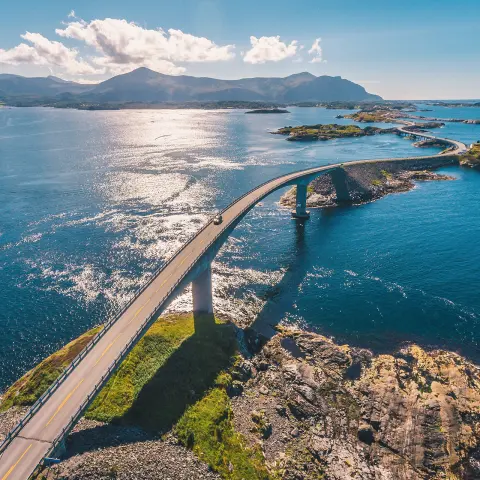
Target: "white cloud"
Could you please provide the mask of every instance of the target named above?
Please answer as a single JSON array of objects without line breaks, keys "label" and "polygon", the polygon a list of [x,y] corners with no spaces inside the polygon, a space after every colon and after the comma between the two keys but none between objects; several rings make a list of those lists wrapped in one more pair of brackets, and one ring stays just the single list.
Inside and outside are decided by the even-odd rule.
[{"label": "white cloud", "polygon": [[20,36],[30,44],[22,43],[8,50],[4,50],[0,49],[0,63],[15,65],[26,64],[43,65],[49,67],[55,66],[60,68],[66,72],[73,75],[89,75],[98,73],[102,73],[96,68],[79,57],[77,49],[71,49],[59,42],[49,40],[40,34],[36,33],[27,32]]},{"label": "white cloud", "polygon": [[252,48],[246,52],[243,58],[245,62],[253,64],[261,64],[270,61],[277,62],[293,56],[297,53],[298,46],[298,42],[295,40],[288,45],[280,40],[280,36],[262,37],[258,38],[251,35],[250,40]]},{"label": "white cloud", "polygon": [[96,64],[107,68],[114,73],[118,73],[142,66],[146,66],[163,73],[176,74],[184,72],[185,68],[175,64],[179,62],[211,62],[231,60],[234,56],[234,45],[219,46],[207,38],[194,36],[175,29],[169,29],[168,33],[160,29],[156,30],[146,29],[134,23],[121,19],[107,18],[103,20],[94,20],[88,23],[82,20],[71,22],[63,29],[57,29],[56,33],[63,37],[81,41],[90,46],[95,48],[100,55],[91,60]]},{"label": "white cloud", "polygon": [[[198,37],[172,28],[166,32],[160,29],[147,29],[123,19],[99,19],[87,22],[77,17],[73,9],[68,16],[71,20],[62,28],[55,31],[61,37],[79,41],[86,50],[90,47],[90,57],[81,58],[77,48],[70,48],[58,41],[51,41],[40,34],[27,32],[21,36],[26,42],[7,50],[0,49],[0,63],[15,65],[41,65],[66,76],[101,75],[114,75],[127,72],[142,66],[167,74],[179,74],[185,72],[186,68],[178,63],[197,62],[213,62],[231,60],[234,56],[235,45],[218,45],[206,37]],[[92,46],[96,53],[92,52]]]},{"label": "white cloud", "polygon": [[308,51],[309,54],[313,56],[313,57],[310,61],[310,63],[318,63],[325,62],[322,57],[322,47],[320,46],[321,38],[317,38],[312,45],[312,46]]}]

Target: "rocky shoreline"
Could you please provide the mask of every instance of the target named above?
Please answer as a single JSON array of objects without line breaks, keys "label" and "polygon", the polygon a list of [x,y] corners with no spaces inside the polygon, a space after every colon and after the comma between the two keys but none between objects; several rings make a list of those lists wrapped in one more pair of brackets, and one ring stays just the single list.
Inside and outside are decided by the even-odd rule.
[{"label": "rocky shoreline", "polygon": [[[282,329],[270,340],[257,339],[258,350],[239,358],[229,372],[233,381],[229,390],[231,416],[235,430],[251,447],[261,451],[267,472],[251,475],[237,474],[232,465],[230,473],[220,475],[176,439],[175,429],[163,436],[153,435],[138,427],[112,424],[82,419],[68,438],[66,456],[62,462],[41,472],[44,479],[84,480],[103,479],[213,479],[312,480],[323,479],[340,480],[351,479],[378,480],[475,479],[480,475],[480,369],[457,354],[441,350],[427,351],[416,345],[407,345],[392,354],[376,355],[366,349],[337,344],[330,339],[318,334],[288,328]],[[0,432],[3,436],[23,412],[15,406],[0,415]]]},{"label": "rocky shoreline", "polygon": [[285,479],[406,479],[433,479],[476,478],[480,473],[480,370],[456,354],[439,350],[428,352],[415,345],[410,345],[390,355],[374,355],[368,350],[336,344],[323,336],[296,330],[286,330],[271,339],[243,369],[245,373],[243,394],[232,401],[236,428],[254,442],[261,442],[267,463]]},{"label": "rocky shoreline", "polygon": [[[68,437],[66,453],[61,463],[44,470],[38,478],[72,480],[115,479],[181,479],[284,480],[350,479],[381,480],[472,479],[480,476],[480,368],[456,353],[440,350],[428,351],[416,345],[406,345],[394,353],[377,355],[366,349],[337,344],[332,340],[321,335],[292,328],[280,328],[270,340],[248,330],[248,341],[241,341],[243,331],[230,324],[240,338],[240,344],[251,345],[237,354],[235,362],[223,372],[199,402],[192,404],[194,424],[204,424],[203,435],[212,435],[216,451],[226,449],[218,458],[227,455],[226,469],[210,460],[197,431],[184,442],[179,424],[165,432],[155,432],[121,419],[109,423],[83,418]],[[26,408],[13,406],[0,414],[0,441],[25,412]],[[227,403],[225,414],[202,416],[199,406],[218,393]],[[229,438],[236,438],[243,449],[228,458]],[[236,460],[239,454],[255,460],[257,468],[240,466]],[[169,407],[163,403],[144,415],[155,419],[156,409]],[[229,437],[221,425],[228,419],[232,430]]]},{"label": "rocky shoreline", "polygon": [[[351,204],[356,205],[377,200],[388,194],[406,192],[415,188],[415,182],[422,181],[436,181],[455,180],[455,177],[436,173],[426,170],[413,171],[405,170],[391,172],[380,168],[370,167],[370,171],[353,167],[345,167],[346,182],[349,186],[348,191],[349,198],[339,198],[335,186],[335,180],[328,174],[316,178],[310,185],[307,191],[307,207],[312,208],[334,207],[340,205]],[[294,208],[296,203],[296,187],[292,187],[280,199],[280,205]]]}]

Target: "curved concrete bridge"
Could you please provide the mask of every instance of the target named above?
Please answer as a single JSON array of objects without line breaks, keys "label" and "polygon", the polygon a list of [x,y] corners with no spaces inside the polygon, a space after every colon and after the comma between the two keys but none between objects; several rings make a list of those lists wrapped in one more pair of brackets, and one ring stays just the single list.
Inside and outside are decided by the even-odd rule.
[{"label": "curved concrete bridge", "polygon": [[[312,168],[284,175],[266,182],[239,198],[222,211],[223,223],[215,226],[211,220],[179,250],[170,259],[137,294],[133,300],[114,318],[105,324],[103,329],[66,370],[59,379],[37,402],[22,421],[12,431],[0,448],[0,480],[27,479],[47,457],[58,454],[62,447],[63,441],[95,396],[128,353],[174,297],[183,291],[186,286],[192,283],[194,311],[212,312],[212,289],[210,264],[232,231],[244,216],[263,198],[282,187],[297,185],[297,204],[295,216],[306,217],[306,196],[308,183],[318,176],[346,166],[386,162],[409,162],[428,159],[439,166],[445,164],[446,158],[466,152],[466,146],[460,142],[443,139],[454,148],[450,152],[427,157],[395,158],[349,162]],[[437,138],[428,134],[411,132],[399,126],[398,133],[426,138]]]}]

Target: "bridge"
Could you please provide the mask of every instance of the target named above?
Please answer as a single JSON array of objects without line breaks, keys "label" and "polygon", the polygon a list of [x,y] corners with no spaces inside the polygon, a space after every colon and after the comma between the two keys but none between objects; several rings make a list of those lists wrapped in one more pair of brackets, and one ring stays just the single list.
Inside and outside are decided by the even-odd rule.
[{"label": "bridge", "polygon": [[[307,186],[317,176],[331,172],[348,165],[359,165],[386,162],[406,162],[430,159],[441,165],[446,156],[452,156],[464,153],[468,149],[463,143],[447,139],[439,139],[452,146],[449,152],[426,157],[393,158],[373,160],[364,160],[305,169],[278,177],[268,181],[241,196],[222,211],[223,222],[217,226],[211,220],[189,239],[168,261],[163,267],[157,270],[149,282],[141,288],[120,313],[104,324],[100,331],[56,381],[38,400],[0,446],[0,480],[27,479],[49,457],[57,455],[62,449],[65,438],[115,370],[168,304],[191,283],[194,312],[213,312],[211,272],[211,263],[230,234],[243,217],[259,202],[268,195],[283,187],[297,185],[294,216],[300,218],[309,217],[306,210]],[[423,133],[411,132],[400,126],[397,133],[435,139],[436,137]]]}]

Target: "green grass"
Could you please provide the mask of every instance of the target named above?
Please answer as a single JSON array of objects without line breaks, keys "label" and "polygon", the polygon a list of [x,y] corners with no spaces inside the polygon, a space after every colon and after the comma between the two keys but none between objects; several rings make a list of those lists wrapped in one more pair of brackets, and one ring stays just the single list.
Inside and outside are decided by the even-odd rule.
[{"label": "green grass", "polygon": [[265,480],[270,478],[264,462],[263,455],[258,447],[251,448],[247,447],[244,437],[240,434],[234,431],[232,420],[232,413],[228,396],[223,388],[217,387],[212,390],[199,402],[187,410],[175,427],[175,431],[181,443],[190,448],[203,460],[226,479],[237,480]]},{"label": "green grass", "polygon": [[124,361],[96,398],[86,414],[88,418],[109,422],[113,421],[139,425],[148,431],[163,432],[168,431],[184,412],[187,407],[202,398],[205,392],[213,386],[219,373],[232,365],[235,359],[236,349],[235,333],[233,327],[209,316],[194,318],[192,314],[163,316],[153,325]]},{"label": "green grass", "polygon": [[375,180],[372,180],[371,184],[375,186],[380,186],[382,185],[382,181],[378,179],[373,179]]},{"label": "green grass", "polygon": [[63,371],[94,336],[101,327],[95,327],[71,342],[61,349],[44,360],[18,380],[7,390],[0,406],[0,411],[4,411],[13,406],[25,406],[32,405],[48,388],[59,376]]},{"label": "green grass", "polygon": [[392,174],[385,170],[381,170],[381,174],[388,180],[390,180],[392,178]]}]

